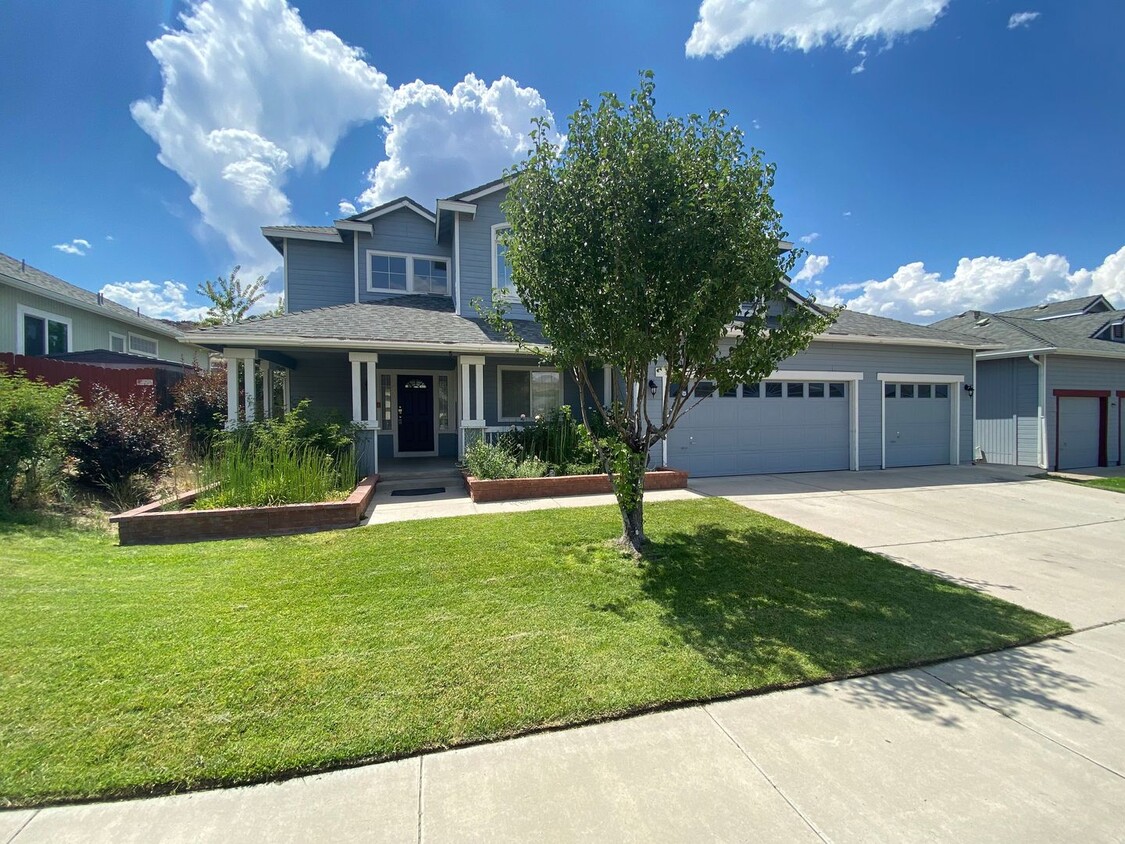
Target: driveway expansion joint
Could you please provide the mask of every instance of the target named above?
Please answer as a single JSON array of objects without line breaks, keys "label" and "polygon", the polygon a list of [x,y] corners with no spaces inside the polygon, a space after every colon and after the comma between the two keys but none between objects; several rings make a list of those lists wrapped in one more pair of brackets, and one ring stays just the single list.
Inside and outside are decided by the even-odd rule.
[{"label": "driveway expansion joint", "polygon": [[16,831],[11,836],[7,838],[4,844],[12,844],[21,834],[31,822],[42,810],[41,808],[35,808],[32,813]]},{"label": "driveway expansion joint", "polygon": [[1086,523],[1064,525],[1045,528],[1032,528],[1024,530],[978,534],[971,536],[921,540],[872,546],[864,546],[864,550],[875,551],[885,548],[896,548],[901,547],[960,542],[1003,537],[1055,532],[1125,522],[1125,517],[1118,517]]}]

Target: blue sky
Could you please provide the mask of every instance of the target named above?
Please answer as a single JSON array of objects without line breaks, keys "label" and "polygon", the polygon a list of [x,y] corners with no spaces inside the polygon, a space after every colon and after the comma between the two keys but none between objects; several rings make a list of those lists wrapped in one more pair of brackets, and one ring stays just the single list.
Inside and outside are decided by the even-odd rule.
[{"label": "blue sky", "polygon": [[1111,0],[1070,3],[1057,0],[705,0],[699,3],[534,3],[304,2],[249,0],[43,3],[13,0],[0,5],[2,208],[0,251],[157,316],[192,316],[200,304],[194,287],[241,262],[250,273],[276,273],[279,258],[256,232],[261,224],[327,224],[351,203],[358,207],[407,192],[425,204],[492,178],[519,154],[530,115],[549,110],[562,123],[580,99],[633,88],[640,68],[656,70],[658,105],[671,114],[723,108],[780,169],[775,195],[792,237],[808,250],[797,285],[862,310],[924,323],[971,307],[997,309],[1101,291],[1125,307],[1125,63],[1121,49],[1125,4]]}]

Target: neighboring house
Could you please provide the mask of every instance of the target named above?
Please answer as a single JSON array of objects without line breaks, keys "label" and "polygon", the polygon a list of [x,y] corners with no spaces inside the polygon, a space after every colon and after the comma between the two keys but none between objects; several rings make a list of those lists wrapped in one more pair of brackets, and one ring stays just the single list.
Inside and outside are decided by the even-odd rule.
[{"label": "neighboring house", "polygon": [[1121,406],[1125,393],[1125,310],[1118,310],[1102,295],[995,313],[972,311],[935,323],[934,327],[969,335],[1002,347],[977,353],[977,447],[988,462],[1061,469],[1122,465],[1123,424]]},{"label": "neighboring house", "polygon": [[[80,288],[0,252],[0,351],[20,355],[57,357],[93,350],[103,350],[129,356],[136,365],[146,366],[157,360],[207,367],[207,351],[187,341],[183,331],[159,320],[144,316],[99,294]],[[118,365],[125,360],[117,356]]]},{"label": "neighboring house", "polygon": [[[291,406],[302,398],[347,414],[364,429],[360,459],[366,471],[376,471],[380,461],[417,456],[457,457],[472,438],[509,427],[559,405],[579,402],[578,385],[567,375],[543,367],[489,327],[471,303],[506,300],[525,340],[541,340],[538,327],[512,296],[510,274],[498,235],[507,225],[499,207],[507,186],[499,180],[437,202],[433,211],[405,197],[324,226],[272,226],[262,231],[284,258],[285,315],[193,332],[192,339],[243,365],[228,367],[231,422],[237,422],[239,393],[252,416],[258,402],[248,370],[282,368],[287,372],[288,394],[267,397],[265,406]],[[974,347],[989,345],[962,335],[846,311],[835,325],[761,384],[741,386],[728,395],[708,397],[681,419],[659,458],[699,475],[871,468],[966,462],[972,460],[972,380]],[[592,382],[608,397],[616,379],[599,367],[592,374]],[[788,307],[809,306],[792,291]]]}]

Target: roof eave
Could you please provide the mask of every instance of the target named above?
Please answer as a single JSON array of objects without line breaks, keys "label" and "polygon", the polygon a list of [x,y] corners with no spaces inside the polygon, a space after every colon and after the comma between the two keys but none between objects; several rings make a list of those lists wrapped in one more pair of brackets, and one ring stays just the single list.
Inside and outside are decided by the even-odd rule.
[{"label": "roof eave", "polygon": [[197,339],[192,342],[218,351],[225,347],[242,346],[264,348],[290,348],[386,351],[421,351],[470,354],[528,352],[517,344],[502,342],[472,343],[454,342],[396,341],[309,337],[297,335],[279,336],[275,335],[232,334]]}]

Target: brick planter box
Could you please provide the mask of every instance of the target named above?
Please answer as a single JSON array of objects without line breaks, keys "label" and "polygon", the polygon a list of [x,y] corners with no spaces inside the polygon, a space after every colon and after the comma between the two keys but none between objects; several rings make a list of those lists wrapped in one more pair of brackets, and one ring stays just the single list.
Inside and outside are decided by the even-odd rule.
[{"label": "brick planter box", "polygon": [[200,492],[196,490],[168,499],[139,507],[112,517],[110,521],[118,525],[120,545],[164,544],[211,540],[271,536],[355,527],[359,524],[375,491],[379,475],[372,475],[363,479],[345,501],[260,507],[222,508],[206,510],[164,509],[170,507],[182,508],[193,502]]},{"label": "brick planter box", "polygon": [[[563,476],[517,479],[483,480],[464,474],[465,484],[473,501],[479,503],[535,498],[607,493],[613,493],[608,477],[604,474]],[[672,469],[659,469],[645,473],[645,490],[686,489],[688,472]]]}]

